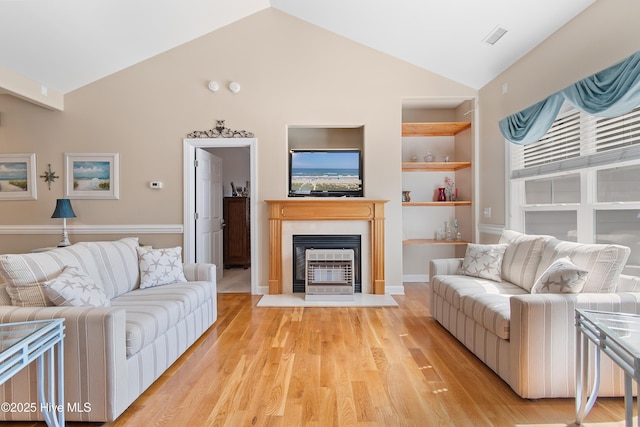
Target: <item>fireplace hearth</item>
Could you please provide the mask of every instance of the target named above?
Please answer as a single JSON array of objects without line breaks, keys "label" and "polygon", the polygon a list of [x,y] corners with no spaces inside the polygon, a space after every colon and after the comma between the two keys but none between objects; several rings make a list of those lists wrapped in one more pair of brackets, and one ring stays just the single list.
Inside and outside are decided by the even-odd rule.
[{"label": "fireplace hearth", "polygon": [[293,235],[293,293],[305,293],[306,263],[305,253],[307,249],[352,249],[354,254],[353,271],[354,292],[361,293],[361,235],[326,235]]}]

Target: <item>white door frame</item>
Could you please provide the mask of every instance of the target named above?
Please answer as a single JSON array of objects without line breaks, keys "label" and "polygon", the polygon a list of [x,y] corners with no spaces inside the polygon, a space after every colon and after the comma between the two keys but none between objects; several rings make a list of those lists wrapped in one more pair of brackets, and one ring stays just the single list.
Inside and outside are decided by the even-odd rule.
[{"label": "white door frame", "polygon": [[[258,294],[258,245],[257,240],[258,232],[257,209],[257,138],[184,138],[183,143],[184,203],[184,234],[183,238],[184,246],[184,262],[195,262],[195,175],[194,166],[196,148],[213,148],[222,147],[226,148],[249,147],[250,155],[250,191],[251,263],[251,294]],[[222,269],[223,266],[216,266]]]}]

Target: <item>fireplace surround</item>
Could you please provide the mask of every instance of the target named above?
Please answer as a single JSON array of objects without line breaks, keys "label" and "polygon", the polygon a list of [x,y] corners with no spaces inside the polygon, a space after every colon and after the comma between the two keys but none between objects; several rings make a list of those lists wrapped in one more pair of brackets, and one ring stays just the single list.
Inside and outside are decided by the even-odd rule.
[{"label": "fireplace surround", "polygon": [[371,286],[369,287],[374,294],[385,294],[384,253],[384,205],[389,201],[385,200],[350,199],[312,200],[305,199],[281,200],[265,200],[269,206],[269,294],[283,294],[283,253],[282,244],[283,234],[282,230],[283,222],[294,221],[362,221],[369,223],[370,252],[370,274]]}]

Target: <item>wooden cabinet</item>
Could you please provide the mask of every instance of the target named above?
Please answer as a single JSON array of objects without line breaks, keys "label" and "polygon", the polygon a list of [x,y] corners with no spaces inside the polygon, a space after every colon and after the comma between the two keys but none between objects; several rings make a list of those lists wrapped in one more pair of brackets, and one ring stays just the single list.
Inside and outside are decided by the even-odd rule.
[{"label": "wooden cabinet", "polygon": [[224,268],[228,268],[232,266],[241,266],[246,269],[250,266],[251,259],[250,236],[250,207],[249,198],[245,197],[225,197],[223,207],[223,215],[225,223],[223,234],[223,258]]}]

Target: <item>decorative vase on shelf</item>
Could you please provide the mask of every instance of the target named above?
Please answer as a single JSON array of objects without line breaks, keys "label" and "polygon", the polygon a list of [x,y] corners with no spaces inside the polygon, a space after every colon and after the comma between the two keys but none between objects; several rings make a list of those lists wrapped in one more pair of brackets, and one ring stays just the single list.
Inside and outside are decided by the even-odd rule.
[{"label": "decorative vase on shelf", "polygon": [[437,200],[442,202],[446,201],[445,187],[438,189],[438,193]]},{"label": "decorative vase on shelf", "polygon": [[411,199],[410,195],[410,191],[402,191],[402,201],[405,202],[410,202]]}]

